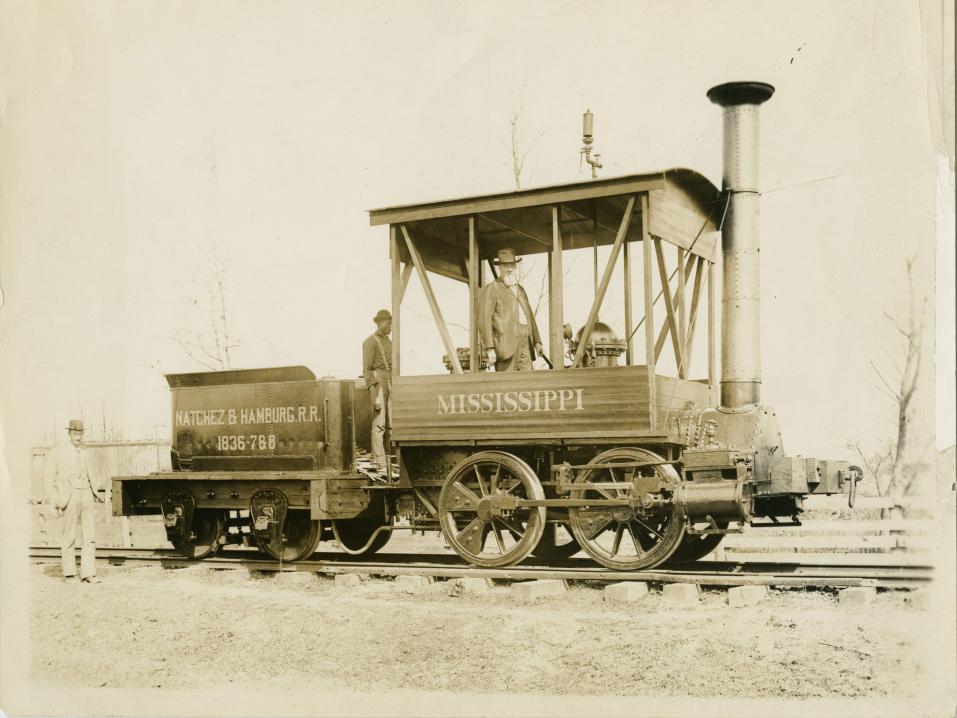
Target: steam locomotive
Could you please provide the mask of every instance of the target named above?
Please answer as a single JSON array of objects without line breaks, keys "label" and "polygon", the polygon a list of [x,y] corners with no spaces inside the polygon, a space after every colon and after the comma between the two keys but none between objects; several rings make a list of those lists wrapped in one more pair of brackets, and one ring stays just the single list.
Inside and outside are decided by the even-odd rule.
[{"label": "steam locomotive", "polygon": [[[203,559],[228,543],[245,543],[280,561],[308,558],[325,537],[349,554],[375,554],[397,530],[437,531],[461,558],[475,566],[500,567],[530,559],[551,561],[582,552],[611,569],[640,570],[671,561],[697,561],[744,524],[797,524],[807,495],[845,493],[852,500],[861,471],[845,462],[786,455],[774,410],[760,403],[758,117],[775,88],[760,82],[734,82],[711,88],[707,96],[724,110],[724,173],[721,191],[696,171],[677,169],[369,211],[372,226],[389,226],[393,328],[393,388],[389,446],[394,460],[383,473],[363,463],[357,450],[370,432],[370,401],[352,380],[318,379],[305,366],[167,375],[172,395],[172,471],[112,479],[114,515],[162,513],[169,541],[185,556]],[[548,370],[488,372],[477,328],[479,292],[496,274],[491,258],[507,246],[522,255],[548,255]],[[401,322],[403,297],[414,273],[419,278],[445,349],[446,374],[402,375]],[[564,253],[585,248],[611,247],[587,320],[574,338],[564,323]],[[461,282],[469,288],[469,347],[455,347],[430,281],[434,274]],[[624,333],[598,320],[617,266],[624,276]],[[721,380],[717,377],[714,267],[720,247],[722,258]],[[707,343],[707,368],[693,371],[695,340]],[[632,286],[640,284],[642,316],[636,322]]]}]

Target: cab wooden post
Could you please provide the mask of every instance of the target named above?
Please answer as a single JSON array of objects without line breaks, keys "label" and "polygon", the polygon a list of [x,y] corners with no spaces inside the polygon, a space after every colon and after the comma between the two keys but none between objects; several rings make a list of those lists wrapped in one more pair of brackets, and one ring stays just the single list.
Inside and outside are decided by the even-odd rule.
[{"label": "cab wooden post", "polygon": [[631,366],[633,362],[632,298],[631,272],[630,253],[629,245],[626,239],[623,249],[624,294],[624,315],[626,347],[626,365]]},{"label": "cab wooden post", "polygon": [[563,368],[564,364],[563,323],[563,274],[562,255],[563,251],[560,224],[560,205],[553,205],[551,209],[552,225],[552,247],[549,257],[549,357],[555,369]]},{"label": "cab wooden post", "polygon": [[713,393],[717,387],[716,380],[715,333],[715,297],[714,274],[714,263],[709,261],[707,278],[708,286],[708,369],[709,387]]},{"label": "cab wooden post", "polygon": [[649,229],[649,208],[648,193],[641,194],[640,214],[643,261],[644,316],[645,332],[646,367],[648,374],[648,390],[649,428],[654,429],[657,421],[656,414],[656,395],[655,352],[654,317],[653,313],[654,307],[651,239]]},{"label": "cab wooden post", "polygon": [[478,297],[481,286],[480,277],[481,272],[477,242],[476,217],[471,215],[468,219],[468,266],[470,307],[469,318],[469,334],[470,338],[469,353],[469,364],[471,373],[478,373],[481,369],[479,356],[478,317]]},{"label": "cab wooden post", "polygon": [[393,348],[391,360],[393,376],[400,376],[400,310],[405,284],[402,280],[401,261],[396,226],[390,225],[391,288],[392,292],[392,311],[393,321],[392,336]]}]

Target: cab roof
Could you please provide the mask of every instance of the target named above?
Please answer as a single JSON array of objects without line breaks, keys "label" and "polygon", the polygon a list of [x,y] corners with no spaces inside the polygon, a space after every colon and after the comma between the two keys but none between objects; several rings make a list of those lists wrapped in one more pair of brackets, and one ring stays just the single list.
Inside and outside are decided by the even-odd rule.
[{"label": "cab roof", "polygon": [[[552,207],[560,206],[560,226],[563,250],[613,244],[629,196],[648,192],[650,217],[637,221],[641,214],[640,203],[636,203],[635,214],[625,241],[640,241],[643,224],[651,234],[713,261],[722,202],[718,188],[704,176],[690,169],[673,168],[655,172],[537,187],[509,192],[386,207],[369,210],[371,225],[405,225],[414,239],[428,270],[465,282],[469,231],[467,218],[475,216],[479,255],[482,260],[495,257],[499,249],[509,247],[522,256],[550,251],[553,243]],[[401,261],[409,261],[409,256],[400,234],[399,248]]]}]

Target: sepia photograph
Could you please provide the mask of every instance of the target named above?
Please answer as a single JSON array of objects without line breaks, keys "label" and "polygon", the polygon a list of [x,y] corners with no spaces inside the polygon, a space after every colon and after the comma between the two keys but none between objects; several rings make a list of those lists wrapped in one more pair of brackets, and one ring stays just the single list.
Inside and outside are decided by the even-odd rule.
[{"label": "sepia photograph", "polygon": [[954,0],[556,0],[236,1],[0,0],[0,716],[689,716],[938,717],[957,716],[957,487],[956,480]]}]

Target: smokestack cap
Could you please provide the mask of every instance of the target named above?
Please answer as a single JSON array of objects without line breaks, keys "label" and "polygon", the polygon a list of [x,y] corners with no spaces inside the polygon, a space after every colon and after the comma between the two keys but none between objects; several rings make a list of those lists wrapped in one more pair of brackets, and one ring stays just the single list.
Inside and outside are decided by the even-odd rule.
[{"label": "smokestack cap", "polygon": [[731,82],[712,87],[707,93],[707,97],[714,103],[724,107],[745,104],[759,105],[770,99],[775,91],[774,87],[768,83],[756,82]]}]

